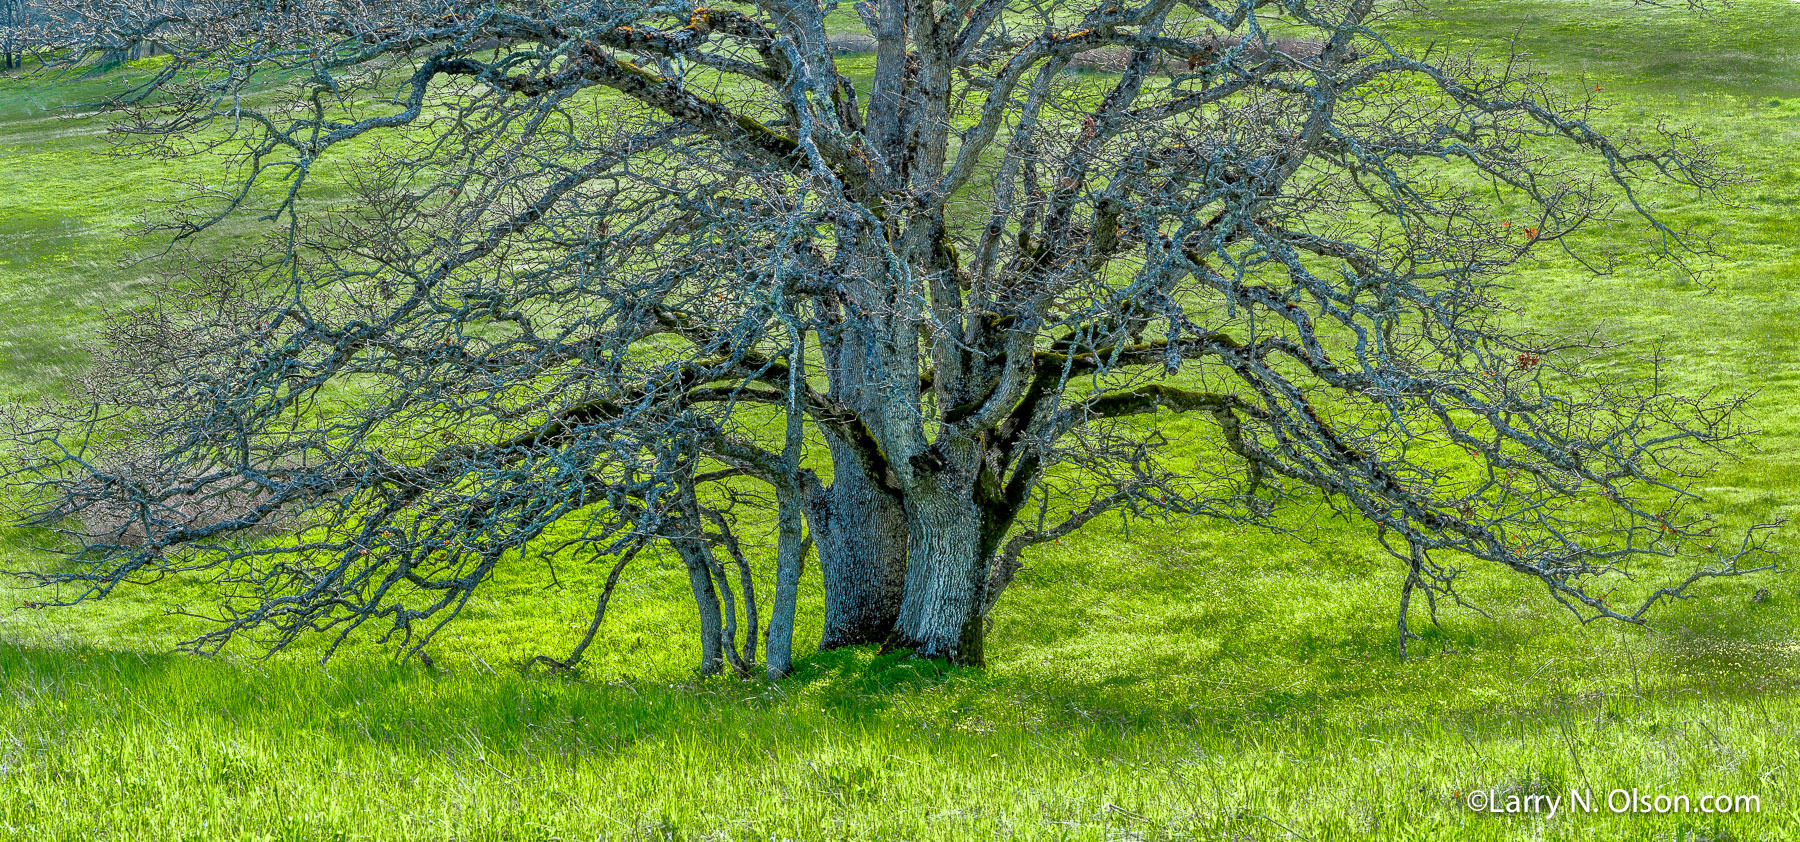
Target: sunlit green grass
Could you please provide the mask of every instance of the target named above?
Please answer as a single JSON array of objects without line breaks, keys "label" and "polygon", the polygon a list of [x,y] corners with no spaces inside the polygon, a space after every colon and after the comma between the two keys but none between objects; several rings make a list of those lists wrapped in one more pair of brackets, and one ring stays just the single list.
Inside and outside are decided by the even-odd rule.
[{"label": "sunlit green grass", "polygon": [[[0,838],[223,839],[851,838],[1212,839],[1799,839],[1800,603],[1789,578],[1726,583],[1659,614],[1652,629],[1573,625],[1525,581],[1473,570],[1469,588],[1490,616],[1450,609],[1405,663],[1393,654],[1400,570],[1354,527],[1317,509],[1288,514],[1304,541],[1210,524],[1105,523],[1035,553],[997,612],[986,672],[954,671],[860,651],[804,658],[799,676],[776,684],[692,679],[694,622],[678,565],[653,559],[629,576],[579,679],[520,675],[526,657],[562,653],[581,635],[602,570],[560,560],[554,589],[535,561],[518,562],[430,649],[442,671],[389,663],[371,640],[318,668],[316,642],[260,663],[252,646],[209,661],[167,652],[194,623],[161,612],[210,604],[197,584],[127,594],[70,612],[0,612],[0,737]],[[1665,116],[1694,124],[1754,180],[1716,204],[1663,194],[1672,219],[1715,231],[1725,254],[1703,287],[1675,273],[1635,266],[1599,279],[1554,262],[1526,268],[1514,285],[1524,321],[1562,333],[1596,326],[1663,350],[1682,389],[1759,390],[1749,416],[1759,450],[1723,464],[1704,490],[1729,527],[1800,514],[1800,45],[1800,2],[1745,0],[1708,18],[1611,2],[1448,4],[1442,19],[1396,21],[1400,37],[1498,53],[1511,38],[1568,89],[1599,86],[1615,105],[1603,128],[1626,131]],[[46,112],[99,86],[0,82],[0,400],[37,398],[77,371],[101,317],[137,299],[161,264],[127,264],[135,221],[204,167],[103,158],[99,123]],[[1472,814],[1459,805],[1471,788],[1564,793],[1570,786],[1685,794],[1757,794],[1763,810],[1754,817],[1559,815],[1553,820]],[[29,532],[0,531],[3,567],[46,563]],[[1641,248],[1642,237],[1623,224],[1596,235],[1621,249]],[[797,639],[816,639],[818,596],[811,593]],[[1789,531],[1777,543],[1790,564],[1797,545]],[[219,249],[251,231],[225,231]]]},{"label": "sunlit green grass", "polygon": [[[257,669],[168,656],[74,648],[17,648],[0,653],[6,677],[0,825],[28,839],[56,835],[138,839],[337,838],[1359,838],[1530,838],[1639,839],[1691,829],[1711,838],[1793,838],[1791,759],[1799,748],[1790,711],[1791,684],[1733,685],[1734,678],[1795,652],[1747,653],[1667,687],[1678,661],[1646,663],[1640,646],[1611,644],[1583,654],[1572,647],[1540,665],[1442,657],[1395,666],[1317,651],[1305,673],[1267,684],[1228,668],[1155,677],[1130,705],[1079,678],[1061,681],[1042,669],[939,675],[931,665],[846,652],[809,660],[798,676],[777,685],[530,680],[472,669],[436,677],[419,668],[346,663],[327,670],[282,663]],[[1548,821],[1470,814],[1461,806],[1466,788],[1562,792],[1573,786],[1683,794],[1757,794],[1764,810],[1750,819],[1583,814]],[[1617,672],[1601,684],[1580,676]]]}]

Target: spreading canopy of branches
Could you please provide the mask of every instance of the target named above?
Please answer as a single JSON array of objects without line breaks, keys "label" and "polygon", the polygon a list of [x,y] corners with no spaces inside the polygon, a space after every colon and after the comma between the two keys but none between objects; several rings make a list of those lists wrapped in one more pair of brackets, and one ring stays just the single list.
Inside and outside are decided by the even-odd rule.
[{"label": "spreading canopy of branches", "polygon": [[[1390,44],[1371,0],[879,0],[851,8],[794,0],[709,5],[595,0],[65,0],[41,35],[71,61],[130,42],[169,56],[116,101],[119,142],[142,155],[211,155],[221,167],[172,223],[179,239],[247,211],[277,223],[266,246],[195,262],[161,305],[116,321],[77,400],[33,407],[15,422],[41,526],[63,529],[79,567],[35,575],[73,602],[176,570],[217,570],[234,598],[202,650],[255,630],[277,646],[304,632],[383,619],[417,645],[519,548],[616,556],[654,539],[711,559],[733,497],[759,488],[780,499],[790,538],[854,472],[906,517],[898,640],[928,653],[979,660],[978,623],[1029,548],[1116,510],[1272,524],[1283,500],[1320,497],[1371,526],[1404,565],[1404,591],[1450,596],[1460,567],[1484,561],[1534,578],[1580,617],[1633,620],[1702,577],[1738,574],[1754,540],[1713,551],[1709,520],[1688,512],[1686,482],[1730,436],[1735,399],[1686,399],[1596,338],[1560,339],[1523,330],[1500,294],[1508,270],[1597,219],[1634,216],[1673,260],[1688,247],[1642,203],[1647,183],[1714,189],[1728,178],[1701,144],[1660,126],[1619,138],[1595,130],[1591,95],[1570,96],[1513,66]],[[1591,586],[1643,556],[1685,563],[1670,587],[1618,608]]]}]

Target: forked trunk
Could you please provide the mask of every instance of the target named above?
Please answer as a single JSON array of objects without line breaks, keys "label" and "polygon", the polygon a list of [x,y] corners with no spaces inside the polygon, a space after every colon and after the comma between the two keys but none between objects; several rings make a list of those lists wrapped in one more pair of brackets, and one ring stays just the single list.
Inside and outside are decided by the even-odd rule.
[{"label": "forked trunk", "polygon": [[970,496],[934,486],[928,493],[908,495],[909,558],[903,606],[894,641],[923,657],[943,658],[960,665],[980,665],[983,660],[982,612],[987,569],[982,551],[981,513]]}]

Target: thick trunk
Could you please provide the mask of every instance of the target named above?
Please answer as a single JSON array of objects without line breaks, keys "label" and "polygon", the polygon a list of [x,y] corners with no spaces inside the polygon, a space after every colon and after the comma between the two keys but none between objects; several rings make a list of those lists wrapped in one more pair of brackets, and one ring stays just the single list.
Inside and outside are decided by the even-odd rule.
[{"label": "thick trunk", "polygon": [[775,597],[767,630],[766,656],[768,678],[779,679],[792,671],[792,644],[799,582],[804,560],[803,515],[799,493],[777,489],[778,524],[776,579]]},{"label": "thick trunk", "polygon": [[933,485],[922,492],[908,494],[906,509],[909,531],[908,566],[904,598],[895,641],[922,657],[947,659],[956,664],[980,665],[983,659],[982,614],[988,566],[982,550],[981,515],[971,496]]},{"label": "thick trunk", "polygon": [[720,603],[713,584],[710,551],[699,538],[683,538],[672,541],[687,566],[693,596],[699,613],[701,649],[702,653],[700,671],[702,675],[713,675],[722,672],[724,661],[723,652],[724,638]]},{"label": "thick trunk", "polygon": [[905,589],[907,533],[905,511],[899,500],[884,490],[855,457],[834,446],[834,478],[819,504],[812,507],[813,532],[825,588],[825,616],[821,649],[886,642],[893,633]]}]

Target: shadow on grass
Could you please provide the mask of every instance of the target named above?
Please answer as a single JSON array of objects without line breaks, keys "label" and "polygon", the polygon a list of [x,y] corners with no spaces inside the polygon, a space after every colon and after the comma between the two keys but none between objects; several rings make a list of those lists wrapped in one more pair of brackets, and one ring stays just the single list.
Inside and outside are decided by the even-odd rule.
[{"label": "shadow on grass", "polygon": [[[1348,636],[1312,648],[1305,671],[1273,657],[1259,663],[1222,655],[1204,666],[1228,681],[1145,679],[1125,686],[1054,673],[994,674],[862,647],[804,657],[794,677],[778,682],[696,679],[674,682],[612,682],[461,668],[455,674],[388,662],[335,662],[329,666],[66,647],[0,644],[0,718],[13,733],[103,734],[163,722],[208,734],[290,734],[403,751],[456,754],[476,747],[540,761],[546,755],[572,760],[628,754],[638,746],[691,740],[733,746],[741,754],[774,746],[800,751],[881,732],[955,741],[1051,736],[1078,743],[1155,740],[1158,734],[1224,740],[1243,733],[1340,731],[1409,733],[1422,726],[1477,734],[1551,732],[1577,719],[1624,715],[1693,702],[1788,705],[1800,689],[1790,653],[1698,635],[1667,638],[1646,646],[1596,645],[1585,653],[1564,648],[1536,665],[1515,657],[1532,642],[1522,630],[1498,645],[1492,629],[1458,636],[1428,630],[1425,643],[1435,651],[1481,643],[1484,658],[1446,651],[1402,663],[1386,648]],[[1718,669],[1695,669],[1703,655]]]}]

